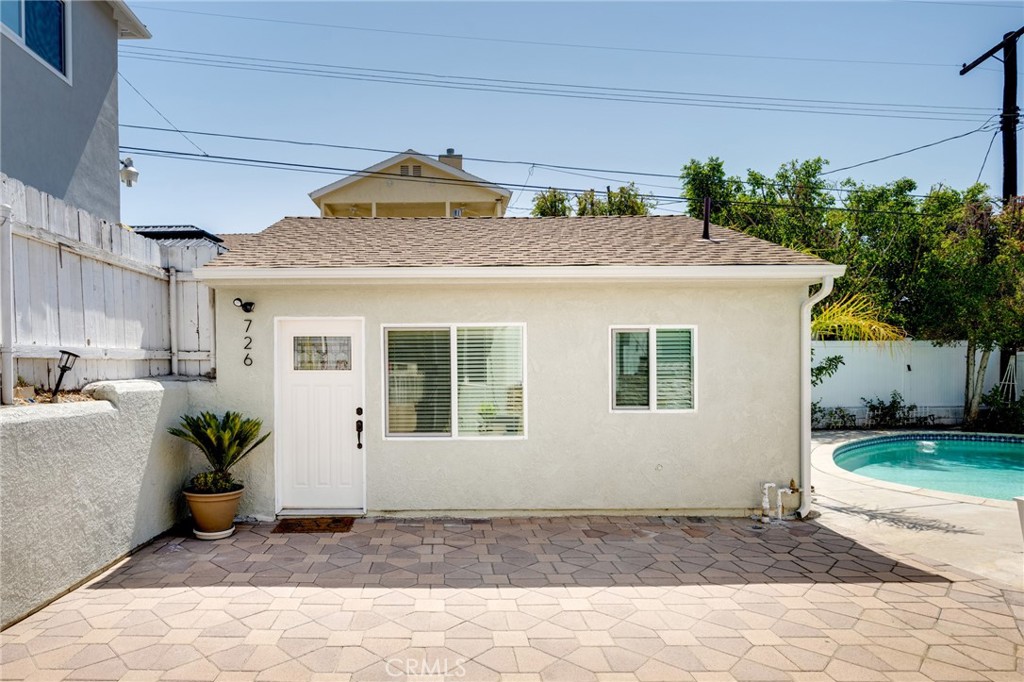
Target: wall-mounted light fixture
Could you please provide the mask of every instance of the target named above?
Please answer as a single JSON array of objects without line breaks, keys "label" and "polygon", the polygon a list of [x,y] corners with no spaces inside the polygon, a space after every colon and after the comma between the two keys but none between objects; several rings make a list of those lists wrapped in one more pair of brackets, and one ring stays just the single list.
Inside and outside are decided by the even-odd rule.
[{"label": "wall-mounted light fixture", "polygon": [[256,303],[249,301],[244,301],[240,298],[234,298],[233,303],[236,307],[241,308],[243,312],[248,313],[253,312]]},{"label": "wall-mounted light fixture", "polygon": [[121,182],[123,182],[129,188],[138,182],[139,175],[139,171],[134,167],[132,157],[124,157],[126,158],[120,161],[121,167],[119,174]]},{"label": "wall-mounted light fixture", "polygon": [[59,389],[66,372],[72,369],[76,360],[81,356],[61,349],[57,367],[60,371],[51,398],[51,402],[57,402]]}]

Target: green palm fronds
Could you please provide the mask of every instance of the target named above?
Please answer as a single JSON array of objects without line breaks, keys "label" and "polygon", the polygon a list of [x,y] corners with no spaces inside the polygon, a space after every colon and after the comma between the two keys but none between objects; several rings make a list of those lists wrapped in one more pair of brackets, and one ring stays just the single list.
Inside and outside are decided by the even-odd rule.
[{"label": "green palm fronds", "polygon": [[203,412],[197,416],[182,415],[180,426],[168,428],[170,434],[181,438],[197,446],[204,454],[215,473],[225,473],[248,455],[271,435],[269,432],[261,437],[262,420],[253,418],[243,418],[240,413],[228,411],[221,418],[211,412]]},{"label": "green palm fronds", "polygon": [[906,337],[904,329],[881,320],[880,311],[870,298],[862,294],[852,293],[830,302],[826,302],[812,318],[811,329],[813,338],[851,341],[855,340],[885,342],[899,341]]}]

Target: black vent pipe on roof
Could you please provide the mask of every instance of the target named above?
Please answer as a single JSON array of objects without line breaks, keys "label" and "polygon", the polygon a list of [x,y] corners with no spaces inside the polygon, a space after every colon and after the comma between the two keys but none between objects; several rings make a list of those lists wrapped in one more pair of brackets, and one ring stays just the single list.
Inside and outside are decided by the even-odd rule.
[{"label": "black vent pipe on roof", "polygon": [[705,240],[710,240],[710,233],[709,229],[710,223],[711,199],[708,195],[704,197],[703,216],[703,233],[702,238]]}]

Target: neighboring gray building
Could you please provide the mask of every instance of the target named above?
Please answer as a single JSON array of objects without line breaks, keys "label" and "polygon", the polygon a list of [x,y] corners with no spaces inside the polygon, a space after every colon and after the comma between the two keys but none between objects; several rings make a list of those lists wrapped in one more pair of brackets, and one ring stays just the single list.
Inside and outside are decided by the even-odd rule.
[{"label": "neighboring gray building", "polygon": [[150,33],[123,1],[3,0],[0,4],[0,84],[0,172],[114,223],[120,220],[118,134],[118,39],[149,38]]}]

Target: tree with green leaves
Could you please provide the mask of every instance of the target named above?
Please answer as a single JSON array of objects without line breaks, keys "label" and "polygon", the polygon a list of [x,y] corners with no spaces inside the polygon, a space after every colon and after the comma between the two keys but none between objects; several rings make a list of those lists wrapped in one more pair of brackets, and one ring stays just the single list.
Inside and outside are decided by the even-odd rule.
[{"label": "tree with green leaves", "polygon": [[569,194],[559,189],[550,188],[542,192],[535,194],[533,198],[533,207],[530,214],[535,217],[562,217],[571,215],[572,212]]},{"label": "tree with green leaves", "polygon": [[925,201],[922,211],[930,243],[921,260],[916,287],[909,296],[914,312],[915,324],[926,338],[943,345],[966,339],[965,420],[977,420],[985,375],[992,352],[999,347],[1017,347],[1024,340],[1024,206],[1018,197],[998,215],[993,214],[991,201],[982,186],[976,185],[962,193],[946,188],[931,194]]},{"label": "tree with green leaves", "polygon": [[846,180],[832,187],[823,174],[823,159],[785,163],[772,177],[750,170],[745,180],[727,174],[721,160],[713,156],[704,162],[693,159],[682,168],[683,197],[689,200],[689,215],[702,219],[704,195],[712,198],[711,220],[761,238],[847,265],[847,274],[837,282],[834,296],[816,308],[813,324],[833,338],[875,339],[885,324],[904,329],[913,337],[943,343],[967,340],[967,371],[965,379],[965,416],[969,421],[977,417],[982,384],[990,355],[995,348],[1024,346],[1024,232],[1020,198],[996,215],[984,186],[976,185],[963,192],[937,185],[923,197],[916,195],[917,183],[905,178],[878,187]]},{"label": "tree with green leaves", "polygon": [[[614,190],[608,187],[604,198],[600,197],[593,188],[574,195],[576,216],[634,215],[649,215],[656,203],[652,196],[641,193],[635,183],[631,182]],[[549,189],[534,195],[531,214],[536,217],[555,216],[568,216],[573,214],[569,193],[549,187]]]}]

